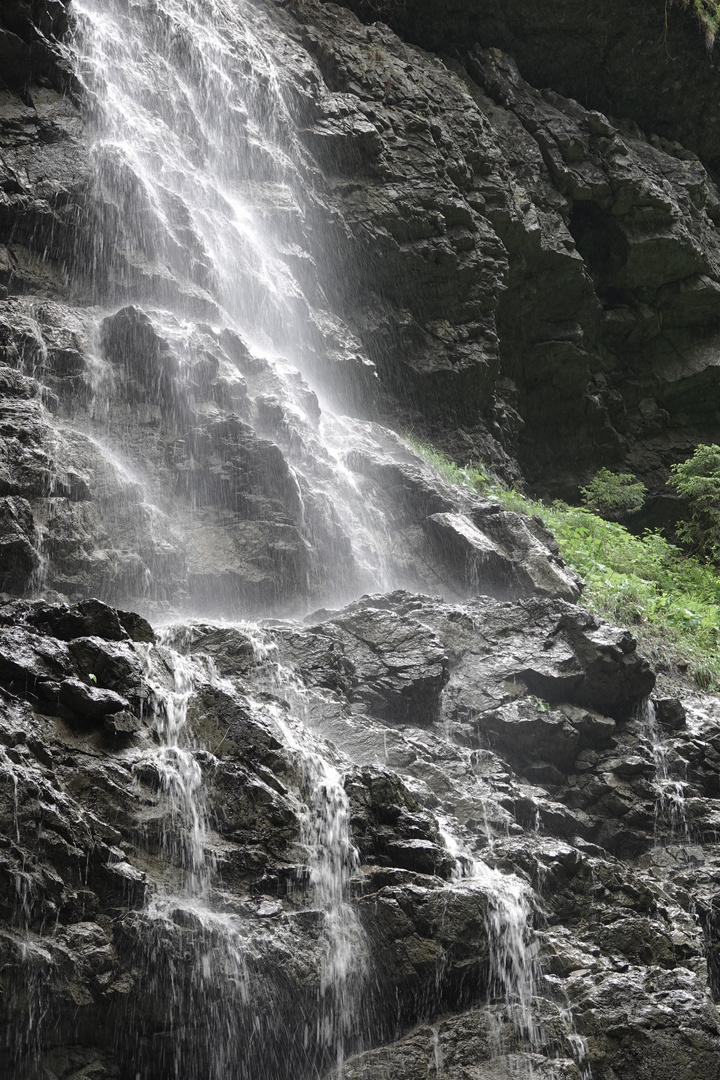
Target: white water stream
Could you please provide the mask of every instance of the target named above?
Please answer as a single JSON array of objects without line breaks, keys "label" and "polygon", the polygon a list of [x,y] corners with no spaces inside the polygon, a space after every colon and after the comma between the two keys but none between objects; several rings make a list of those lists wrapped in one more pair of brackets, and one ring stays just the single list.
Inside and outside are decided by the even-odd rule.
[{"label": "white water stream", "polygon": [[671,844],[687,844],[691,841],[686,811],[686,781],[672,776],[668,748],[661,736],[653,702],[649,697],[642,703],[638,716],[639,725],[652,750],[655,767],[654,787],[656,792],[655,809],[655,846]]},{"label": "white water stream", "polygon": [[[294,432],[284,453],[299,483],[300,528],[312,549],[318,526],[306,518],[302,490],[312,491],[313,514],[336,537],[322,565],[312,565],[315,593],[324,602],[348,601],[363,591],[386,590],[404,583],[382,513],[368,501],[342,459],[350,448],[378,449],[364,424],[331,411],[327,373],[318,359],[349,335],[332,314],[319,308],[316,285],[312,307],[291,267],[312,210],[312,164],[298,139],[282,82],[276,28],[251,0],[110,0],[73,0],[76,27],[74,65],[92,105],[89,121],[98,181],[97,201],[103,232],[113,237],[122,258],[114,269],[117,298],[151,307],[153,322],[172,347],[179,364],[164,414],[177,419],[180,432],[196,392],[191,378],[199,317],[215,336],[229,332],[238,335],[268,367],[261,393],[274,395],[270,408],[282,407]],[[91,437],[101,437],[109,455],[120,461],[134,453],[131,435],[113,426],[114,377],[98,357]],[[196,512],[203,490],[190,488],[182,507],[173,507],[159,481],[147,475],[148,497],[162,503],[167,525],[191,542],[202,519]],[[243,382],[229,359],[221,374],[230,388]],[[346,381],[352,382],[367,364],[356,357],[347,366]],[[143,473],[143,461],[128,461],[130,474]]]}]

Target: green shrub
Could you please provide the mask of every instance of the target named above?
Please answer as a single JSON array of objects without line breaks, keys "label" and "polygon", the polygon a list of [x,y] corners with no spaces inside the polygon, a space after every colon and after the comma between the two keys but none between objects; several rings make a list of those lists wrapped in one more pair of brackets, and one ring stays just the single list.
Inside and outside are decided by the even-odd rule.
[{"label": "green shrub", "polygon": [[571,507],[559,501],[549,504],[529,498],[514,488],[508,488],[478,463],[460,467],[433,447],[410,437],[410,445],[442,474],[443,478],[499,501],[505,508],[529,515],[538,515],[555,535],[566,563],[586,580],[582,604],[614,622],[631,625],[643,651],[654,663],[667,664],[683,661],[690,665],[690,674],[702,689],[720,689],[720,573],[714,566],[682,552],[657,532],[647,531],[641,536],[633,535],[621,523],[606,520],[586,508]]},{"label": "green shrub", "polygon": [[705,559],[720,563],[720,446],[713,444],[700,444],[686,462],[671,466],[671,477],[669,482],[683,496],[689,500],[689,517],[676,525],[677,536],[690,548],[691,552]]},{"label": "green shrub", "polygon": [[584,506],[593,513],[612,521],[621,521],[640,510],[643,505],[646,492],[645,485],[632,474],[626,473],[614,473],[603,466],[587,486],[580,488]]}]

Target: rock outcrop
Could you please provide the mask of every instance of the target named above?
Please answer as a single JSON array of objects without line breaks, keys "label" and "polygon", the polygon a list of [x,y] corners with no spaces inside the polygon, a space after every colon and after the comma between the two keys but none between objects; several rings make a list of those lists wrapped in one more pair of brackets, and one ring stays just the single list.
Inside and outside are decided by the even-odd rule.
[{"label": "rock outcrop", "polygon": [[[0,879],[4,1059],[15,1076],[167,1077],[180,1068],[184,1076],[299,1077],[332,1068],[337,1043],[363,1051],[345,1064],[346,1075],[416,1080],[437,1060],[443,1076],[461,1077],[464,1062],[572,1078],[589,1066],[595,1079],[717,1075],[720,1026],[708,994],[716,980],[717,922],[714,908],[720,731],[718,707],[659,702],[656,721],[646,704],[654,676],[629,637],[563,602],[474,600],[459,607],[407,592],[369,597],[301,623],[235,628],[199,623],[155,634],[141,620],[92,601],[73,606],[13,601],[0,610],[0,779],[4,790]],[[349,860],[341,944],[321,860],[333,857],[344,813],[357,857]],[[340,984],[330,974],[336,949],[350,943]],[[518,1009],[529,986],[536,1017],[530,1030]]]},{"label": "rock outcrop", "polygon": [[710,0],[672,0],[666,5],[660,0],[604,0],[584,12],[570,0],[552,0],[540,7],[529,0],[453,0],[404,2],[400,0],[343,0],[367,20],[383,19],[405,38],[435,52],[464,51],[470,42],[502,49],[514,57],[525,76],[535,86],[548,87],[591,108],[634,120],[645,131],[683,143],[716,171],[720,157],[717,104],[718,74],[712,47],[718,27],[717,8]]},{"label": "rock outcrop", "polygon": [[[303,39],[317,58],[327,87],[376,126],[373,174],[348,187],[347,176],[336,181],[346,220],[363,245],[355,265],[372,268],[354,323],[383,378],[404,401],[413,388],[425,421],[457,456],[478,455],[513,470],[502,454],[511,454],[531,483],[566,496],[601,464],[626,464],[644,478],[654,493],[662,492],[668,466],[700,441],[715,439],[714,391],[718,284],[716,229],[718,194],[711,172],[698,159],[692,136],[637,115],[644,125],[603,115],[608,103],[577,92],[587,107],[556,92],[566,84],[544,73],[536,91],[522,79],[512,57],[476,43],[508,44],[508,35],[493,35],[485,7],[476,17],[470,4],[447,20],[442,4],[399,11],[396,25],[440,17],[446,30],[417,40],[444,42],[454,32],[456,49],[441,62],[403,43],[379,23],[363,29],[331,5],[303,4],[296,9]],[[543,9],[528,22],[546,20],[571,42],[561,12]],[[557,56],[537,33],[522,39],[552,64]],[[616,21],[605,4],[597,20],[610,30]],[[414,286],[392,309],[394,296],[409,278]],[[699,69],[705,61],[701,44],[692,50]],[[611,112],[622,119],[630,111],[618,104]],[[448,409],[459,428],[449,434]],[[627,87],[627,81],[608,79],[609,85]],[[634,23],[625,11],[622,26]],[[644,20],[632,33],[645,33]]]}]

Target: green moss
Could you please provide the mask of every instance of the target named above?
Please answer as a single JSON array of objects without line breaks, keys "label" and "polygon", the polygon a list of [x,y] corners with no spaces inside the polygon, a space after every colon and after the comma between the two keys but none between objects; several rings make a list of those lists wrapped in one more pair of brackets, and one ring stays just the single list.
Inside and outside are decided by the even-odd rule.
[{"label": "green moss", "polygon": [[548,505],[500,483],[486,468],[473,464],[459,466],[436,449],[407,435],[406,439],[444,479],[496,500],[508,509],[529,515],[538,514],[555,535],[566,563],[587,582],[582,604],[612,621],[631,626],[643,650],[655,663],[668,664],[686,662],[697,685],[705,689],[720,689],[720,570],[686,555],[655,531],[637,537],[619,523],[607,521],[586,509],[572,507],[558,501]]}]

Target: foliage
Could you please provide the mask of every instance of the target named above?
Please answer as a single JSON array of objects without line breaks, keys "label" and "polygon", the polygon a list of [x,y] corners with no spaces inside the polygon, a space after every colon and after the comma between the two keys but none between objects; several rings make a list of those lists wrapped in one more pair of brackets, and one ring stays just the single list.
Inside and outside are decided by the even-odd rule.
[{"label": "foliage", "polygon": [[499,501],[506,509],[540,517],[556,537],[566,563],[586,580],[583,604],[614,622],[631,625],[643,651],[656,663],[686,662],[696,683],[704,689],[720,689],[720,571],[681,551],[656,532],[647,531],[641,536],[632,535],[621,523],[608,521],[586,508],[575,508],[558,501],[548,505],[503,484],[483,467],[472,463],[461,468],[433,447],[406,436],[411,445],[447,480]]},{"label": "foliage", "polygon": [[676,488],[680,494],[689,500],[689,517],[676,526],[677,536],[687,545],[693,553],[705,559],[720,563],[720,446],[713,444],[700,444],[689,459],[671,467],[670,484]]},{"label": "foliage", "polygon": [[720,4],[713,0],[682,0],[686,7],[692,5],[705,32],[707,45],[711,48],[714,43],[720,24]]},{"label": "foliage", "polygon": [[626,473],[614,473],[606,468],[601,468],[587,486],[580,488],[585,508],[607,520],[619,521],[636,512],[643,506],[646,490],[645,485],[632,474]]}]

